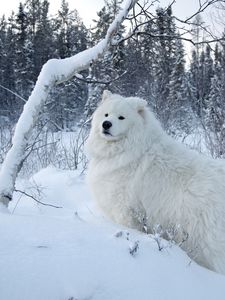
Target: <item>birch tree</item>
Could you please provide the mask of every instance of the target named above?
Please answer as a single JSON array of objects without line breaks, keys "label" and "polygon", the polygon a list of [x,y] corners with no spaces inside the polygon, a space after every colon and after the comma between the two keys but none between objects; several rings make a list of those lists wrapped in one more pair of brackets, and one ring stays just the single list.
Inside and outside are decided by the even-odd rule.
[{"label": "birch tree", "polygon": [[26,157],[25,151],[34,126],[38,119],[38,117],[50,91],[54,86],[68,80],[81,71],[88,68],[91,63],[96,60],[107,51],[108,47],[114,43],[117,43],[114,37],[120,26],[137,0],[126,0],[123,7],[109,27],[104,39],[99,42],[93,47],[79,53],[71,57],[63,59],[50,59],[43,66],[38,78],[35,86],[28,100],[25,105],[22,113],[17,123],[12,141],[12,145],[6,156],[1,168],[0,175],[0,203],[6,207],[12,198],[12,196],[15,186],[15,182],[18,174]]}]

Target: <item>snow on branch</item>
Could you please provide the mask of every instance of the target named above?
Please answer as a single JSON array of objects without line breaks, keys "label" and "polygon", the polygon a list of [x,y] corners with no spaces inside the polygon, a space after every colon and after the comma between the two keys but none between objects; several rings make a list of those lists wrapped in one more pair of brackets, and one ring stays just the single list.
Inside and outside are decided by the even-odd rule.
[{"label": "snow on branch", "polygon": [[45,102],[50,91],[54,85],[67,81],[76,74],[81,71],[88,68],[88,66],[105,52],[111,44],[116,44],[114,36],[119,27],[135,4],[136,0],[126,0],[123,7],[110,26],[104,39],[93,47],[83,51],[71,57],[63,59],[50,59],[42,68],[35,86],[28,100],[24,106],[24,108],[16,126],[14,135],[12,141],[12,146],[5,158],[0,171],[0,202],[7,206],[12,197],[17,176],[22,166],[25,155],[25,150],[32,132],[32,130],[38,118],[38,116]]}]

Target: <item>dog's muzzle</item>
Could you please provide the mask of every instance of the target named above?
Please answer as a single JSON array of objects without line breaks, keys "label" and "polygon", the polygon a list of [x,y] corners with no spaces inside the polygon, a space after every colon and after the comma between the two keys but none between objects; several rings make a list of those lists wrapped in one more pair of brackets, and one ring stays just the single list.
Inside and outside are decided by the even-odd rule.
[{"label": "dog's muzzle", "polygon": [[111,135],[110,131],[108,130],[112,127],[112,123],[109,121],[104,121],[102,124],[103,130],[103,134],[107,135]]},{"label": "dog's muzzle", "polygon": [[112,127],[112,123],[109,121],[104,121],[102,124],[103,129],[105,130],[109,130],[110,127]]}]

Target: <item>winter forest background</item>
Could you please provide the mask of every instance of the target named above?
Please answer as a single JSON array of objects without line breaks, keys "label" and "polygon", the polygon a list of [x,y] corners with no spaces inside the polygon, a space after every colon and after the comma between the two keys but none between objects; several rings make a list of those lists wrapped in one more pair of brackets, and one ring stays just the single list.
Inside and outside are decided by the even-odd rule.
[{"label": "winter forest background", "polygon": [[[173,0],[169,6],[161,8],[158,0],[123,1],[119,0],[107,0],[90,28],[86,28],[76,9],[71,11],[67,2],[63,0],[57,14],[49,15],[49,0],[23,0],[9,17],[0,16],[0,299],[15,300],[125,300],[149,299],[164,300],[224,300],[225,289],[224,276],[210,271],[198,265],[188,257],[192,249],[186,253],[179,248],[186,240],[187,236],[179,243],[173,242],[179,231],[179,224],[163,232],[159,223],[154,225],[152,234],[140,232],[112,222],[104,216],[96,205],[85,182],[87,160],[84,149],[84,143],[89,131],[91,115],[100,100],[104,89],[127,96],[139,96],[146,99],[168,133],[174,137],[205,154],[218,158],[225,158],[225,34],[214,35],[204,21],[201,11],[210,10],[213,5],[220,5],[220,32],[224,31],[225,0],[195,0],[199,6],[190,19],[181,19],[173,13]],[[165,232],[169,241],[164,240]]]},{"label": "winter forest background", "polygon": [[[75,169],[81,158],[79,153],[83,145],[84,136],[81,131],[83,124],[91,115],[100,99],[104,89],[127,96],[136,95],[146,99],[166,130],[171,134],[184,140],[197,129],[204,135],[205,144],[209,153],[214,157],[225,157],[225,45],[222,35],[217,43],[204,43],[205,31],[203,29],[204,21],[199,14],[195,17],[191,31],[191,40],[195,42],[197,46],[192,46],[188,61],[182,36],[177,27],[171,6],[165,9],[156,5],[155,16],[152,21],[136,23],[141,34],[134,34],[128,39],[124,38],[130,26],[121,28],[116,37],[121,40],[117,46],[111,46],[102,58],[93,63],[89,69],[78,74],[71,80],[57,86],[53,89],[43,110],[34,131],[33,141],[28,152],[36,155],[32,165],[35,171],[35,165],[38,158],[42,168],[52,163],[64,168]],[[94,45],[104,37],[109,26],[120,9],[122,1],[116,0],[105,0],[105,6],[98,12],[91,28],[86,28],[76,9],[71,11],[67,2],[63,0],[57,15],[49,16],[49,0],[27,0],[20,4],[17,10],[7,19],[3,15],[0,20],[0,164],[11,144],[11,136],[15,124],[34,86],[43,64],[50,58],[63,58],[71,56]],[[61,140],[60,152],[58,151],[59,133],[79,131],[78,136],[69,142],[70,149],[63,145]]]}]

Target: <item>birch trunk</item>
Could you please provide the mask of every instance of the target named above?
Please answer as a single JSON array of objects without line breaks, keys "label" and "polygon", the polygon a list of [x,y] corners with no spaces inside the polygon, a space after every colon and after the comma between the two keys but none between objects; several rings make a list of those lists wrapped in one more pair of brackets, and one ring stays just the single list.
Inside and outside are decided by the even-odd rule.
[{"label": "birch trunk", "polygon": [[114,35],[132,7],[135,5],[136,0],[126,0],[124,6],[110,26],[107,32],[106,37],[95,46],[66,59],[51,59],[43,66],[35,86],[29,98],[17,123],[12,141],[12,145],[5,158],[0,171],[0,203],[7,206],[12,197],[15,186],[15,182],[18,174],[22,166],[25,155],[25,150],[32,132],[32,130],[38,118],[38,116],[44,104],[51,89],[57,84],[68,80],[77,73],[88,68],[89,65],[105,52],[113,40]]}]

